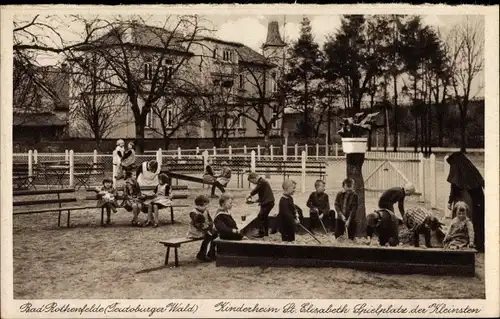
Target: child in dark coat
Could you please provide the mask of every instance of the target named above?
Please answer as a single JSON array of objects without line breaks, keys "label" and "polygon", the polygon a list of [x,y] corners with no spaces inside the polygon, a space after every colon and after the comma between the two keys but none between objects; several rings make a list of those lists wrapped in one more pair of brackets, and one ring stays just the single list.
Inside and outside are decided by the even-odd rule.
[{"label": "child in dark coat", "polygon": [[329,196],[325,192],[325,182],[322,180],[317,180],[315,183],[315,187],[316,191],[312,192],[309,197],[307,201],[306,205],[310,210],[310,229],[312,230],[319,225],[321,219],[325,216],[330,217],[330,211]]},{"label": "child in dark coat", "polygon": [[356,228],[356,216],[358,205],[358,195],[354,191],[354,180],[350,178],[346,178],[342,184],[343,190],[337,194],[334,205],[337,214],[336,219],[336,224],[335,237],[340,237],[344,234],[347,229],[348,237],[349,239],[353,240],[355,236]]},{"label": "child in dark coat", "polygon": [[244,238],[244,237],[238,229],[236,223],[233,218],[230,211],[232,207],[232,203],[233,199],[232,196],[227,194],[228,193],[223,193],[219,199],[219,203],[220,207],[217,211],[214,221],[215,228],[219,234],[219,238],[226,240],[240,240]]},{"label": "child in dark coat", "polygon": [[[269,221],[268,217],[271,211],[275,204],[275,200],[273,192],[269,183],[265,178],[259,177],[256,173],[252,172],[248,175],[248,181],[256,186],[251,192],[247,198],[247,202],[251,200],[252,196],[258,195],[258,201],[260,206],[260,210],[258,215],[259,229],[259,233],[256,237],[261,237],[268,236],[269,232]],[[271,233],[276,233],[276,227],[272,227]]]},{"label": "child in dark coat", "polygon": [[217,233],[214,231],[213,222],[208,210],[208,205],[210,201],[208,197],[204,195],[201,195],[196,197],[194,201],[195,207],[190,213],[190,217],[191,221],[189,227],[188,238],[203,238],[203,240],[196,258],[204,262],[208,261],[215,260],[215,247],[212,241],[217,237]]},{"label": "child in dark coat", "polygon": [[296,186],[296,182],[292,180],[285,180],[282,186],[283,190],[283,194],[279,202],[279,211],[277,219],[278,219],[280,234],[281,232],[282,241],[287,242],[291,242],[295,241],[295,229],[297,224],[299,224],[299,220],[297,216],[296,209],[293,199],[293,195],[295,191]]}]

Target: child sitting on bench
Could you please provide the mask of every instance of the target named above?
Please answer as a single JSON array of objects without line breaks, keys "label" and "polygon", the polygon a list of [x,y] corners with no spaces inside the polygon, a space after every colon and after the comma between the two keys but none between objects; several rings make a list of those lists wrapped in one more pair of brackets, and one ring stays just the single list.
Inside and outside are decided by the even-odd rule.
[{"label": "child sitting on bench", "polygon": [[158,227],[159,223],[159,209],[171,206],[172,202],[171,201],[170,190],[171,188],[169,184],[168,185],[169,179],[166,174],[160,174],[158,177],[159,184],[156,187],[154,191],[155,196],[149,204],[148,215],[148,219],[144,225],[146,227],[152,224],[154,228]]},{"label": "child sitting on bench", "polygon": [[141,192],[140,187],[135,178],[132,177],[132,171],[126,171],[125,175],[126,179],[124,187],[124,197],[125,201],[123,206],[128,212],[133,211],[133,218],[131,222],[132,226],[140,226],[138,219],[139,213],[141,212],[144,202],[144,197]]},{"label": "child sitting on bench", "polygon": [[215,260],[215,247],[212,241],[217,237],[217,233],[213,230],[213,221],[209,213],[208,206],[210,201],[208,197],[204,195],[199,195],[194,199],[195,208],[190,213],[190,222],[188,234],[187,238],[203,238],[203,240],[199,251],[196,256],[197,259],[204,262]]},{"label": "child sitting on bench", "polygon": [[103,179],[103,184],[98,193],[98,201],[97,206],[106,209],[107,214],[106,225],[108,225],[112,222],[110,221],[111,211],[115,214],[117,210],[116,207],[116,200],[115,198],[117,193],[115,188],[113,186],[113,182],[109,179]]},{"label": "child sitting on bench", "polygon": [[244,237],[238,229],[236,223],[233,218],[230,211],[232,206],[233,197],[225,193],[220,196],[219,203],[220,207],[218,209],[216,215],[214,219],[214,224],[220,238],[226,240],[240,240],[244,238]]}]

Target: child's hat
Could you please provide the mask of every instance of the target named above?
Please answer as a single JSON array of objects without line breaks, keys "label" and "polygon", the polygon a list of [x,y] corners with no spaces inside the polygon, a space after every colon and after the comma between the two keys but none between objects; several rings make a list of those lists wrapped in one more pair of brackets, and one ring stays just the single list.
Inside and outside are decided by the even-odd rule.
[{"label": "child's hat", "polygon": [[116,144],[117,146],[121,145],[125,143],[123,139],[118,139],[120,140],[117,140]]}]

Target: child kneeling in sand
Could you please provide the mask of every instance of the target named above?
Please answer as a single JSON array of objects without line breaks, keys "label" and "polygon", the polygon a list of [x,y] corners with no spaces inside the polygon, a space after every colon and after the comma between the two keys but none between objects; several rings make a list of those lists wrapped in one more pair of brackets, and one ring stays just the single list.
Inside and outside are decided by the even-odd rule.
[{"label": "child kneeling in sand", "polygon": [[236,223],[233,218],[230,211],[232,209],[232,205],[233,197],[224,192],[219,199],[219,204],[220,206],[217,211],[216,215],[214,219],[214,224],[220,238],[226,240],[240,240],[245,238],[242,233],[238,230]]},{"label": "child kneeling in sand", "polygon": [[191,221],[189,227],[188,238],[203,238],[203,240],[198,253],[196,257],[197,259],[205,262],[215,260],[215,247],[212,241],[217,237],[217,233],[213,230],[213,222],[208,210],[208,205],[210,201],[208,197],[204,195],[199,195],[194,199],[195,208],[190,213],[190,217]]}]

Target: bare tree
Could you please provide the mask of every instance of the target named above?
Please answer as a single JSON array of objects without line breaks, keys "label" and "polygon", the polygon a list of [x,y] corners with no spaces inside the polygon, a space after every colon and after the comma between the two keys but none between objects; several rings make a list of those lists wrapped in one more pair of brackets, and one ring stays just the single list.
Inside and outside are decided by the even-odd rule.
[{"label": "bare tree", "polygon": [[[201,67],[202,60],[193,50],[197,43],[197,39],[202,32],[206,30],[200,23],[200,19],[196,16],[167,16],[162,27],[148,26],[140,17],[127,19],[119,17],[113,20],[102,20],[90,23],[81,17],[86,26],[86,30],[105,27],[107,32],[102,36],[76,48],[72,52],[76,51],[83,55],[94,54],[98,55],[105,63],[107,72],[98,79],[109,89],[126,96],[134,118],[136,141],[136,150],[139,154],[143,152],[146,122],[146,118],[154,106],[162,99],[170,100],[175,98],[169,94],[174,94],[191,81],[197,65],[194,61],[199,61]],[[88,74],[88,68],[84,65],[80,65],[83,74]]]},{"label": "bare tree", "polygon": [[450,57],[451,83],[454,93],[453,100],[457,103],[460,113],[460,123],[461,151],[466,152],[466,138],[467,114],[469,102],[473,96],[471,90],[473,80],[480,74],[484,66],[484,20],[471,19],[468,16],[463,23],[455,25],[450,32],[447,40]]},{"label": "bare tree", "polygon": [[127,99],[124,95],[115,94],[115,92],[107,90],[101,79],[105,78],[107,74],[105,63],[97,54],[85,56],[86,58],[77,58],[77,64],[73,59],[71,65],[82,65],[85,67],[79,69],[75,66],[74,72],[72,72],[72,96],[73,102],[70,107],[69,117],[70,119],[70,129],[77,131],[78,135],[88,136],[94,139],[98,148],[102,140],[108,136],[111,132],[126,125],[126,122],[120,120],[120,115],[126,106]]}]

